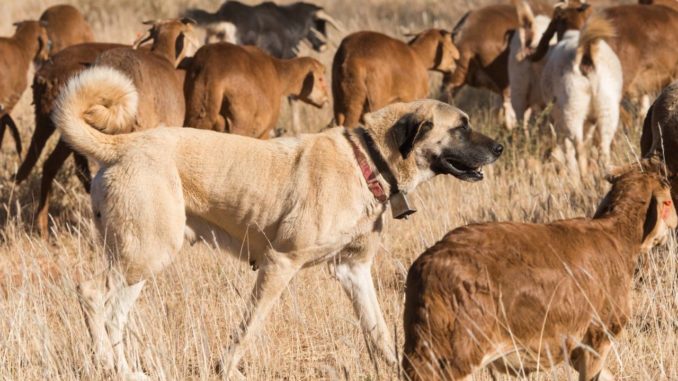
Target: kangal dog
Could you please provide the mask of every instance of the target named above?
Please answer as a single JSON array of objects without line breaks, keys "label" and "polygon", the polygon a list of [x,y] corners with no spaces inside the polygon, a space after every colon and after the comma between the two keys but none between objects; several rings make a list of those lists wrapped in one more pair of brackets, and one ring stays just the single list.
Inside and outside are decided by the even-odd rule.
[{"label": "kangal dog", "polygon": [[[236,367],[251,336],[256,333],[288,283],[300,269],[326,262],[352,301],[368,342],[392,364],[396,363],[395,351],[379,305],[369,269],[378,247],[383,215],[390,197],[394,213],[404,202],[403,195],[437,174],[451,174],[465,181],[482,180],[482,166],[496,161],[504,147],[487,137],[471,130],[467,115],[454,107],[432,100],[395,104],[366,116],[364,127],[351,130],[337,127],[318,134],[269,141],[189,128],[162,128],[117,135],[110,135],[132,123],[140,100],[131,81],[115,69],[99,67],[86,70],[70,81],[59,100],[53,117],[64,138],[76,150],[102,165],[92,184],[92,207],[96,223],[105,242],[112,268],[79,287],[85,318],[93,340],[95,358],[104,368],[128,379],[145,379],[145,374],[132,371],[126,361],[122,339],[128,315],[147,278],[165,268],[181,249],[185,235],[190,242],[202,238],[231,251],[258,270],[258,276],[244,320],[220,366],[226,377],[239,375]],[[249,248],[246,254],[239,251],[244,239]]]}]

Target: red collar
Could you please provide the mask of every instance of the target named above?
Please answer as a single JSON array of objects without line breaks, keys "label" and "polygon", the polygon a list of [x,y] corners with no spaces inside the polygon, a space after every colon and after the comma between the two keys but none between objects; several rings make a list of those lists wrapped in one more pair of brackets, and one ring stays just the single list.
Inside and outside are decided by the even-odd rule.
[{"label": "red collar", "polygon": [[373,171],[369,164],[366,156],[352,138],[352,137],[347,134],[347,138],[352,148],[357,161],[363,175],[367,183],[369,189],[376,199],[382,203],[387,202],[389,198],[380,182],[378,181],[377,176],[378,172]]}]

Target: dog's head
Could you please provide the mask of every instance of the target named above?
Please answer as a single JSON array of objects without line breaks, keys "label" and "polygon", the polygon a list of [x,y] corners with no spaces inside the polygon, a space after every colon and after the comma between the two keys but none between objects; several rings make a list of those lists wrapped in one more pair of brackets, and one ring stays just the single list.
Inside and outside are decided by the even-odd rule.
[{"label": "dog's head", "polygon": [[423,181],[438,174],[449,174],[466,181],[478,181],[483,179],[482,166],[495,162],[503,151],[503,146],[487,136],[472,130],[468,115],[456,108],[445,103],[433,100],[423,100],[414,102],[392,104],[378,111],[365,115],[365,123],[367,127],[381,143],[384,153],[400,177],[400,181],[404,183],[410,182],[410,188]]}]

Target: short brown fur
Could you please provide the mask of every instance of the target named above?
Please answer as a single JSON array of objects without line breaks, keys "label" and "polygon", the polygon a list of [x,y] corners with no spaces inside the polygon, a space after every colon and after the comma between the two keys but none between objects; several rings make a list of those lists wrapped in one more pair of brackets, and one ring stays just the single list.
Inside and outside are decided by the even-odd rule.
[{"label": "short brown fur", "polygon": [[318,60],[308,57],[288,59],[278,59],[253,46],[240,46],[228,43],[218,43],[202,46],[192,59],[187,71],[184,87],[187,105],[185,125],[196,128],[213,130],[266,139],[277,123],[280,110],[281,97],[288,96],[322,108],[329,98],[324,72],[324,67]]},{"label": "short brown fur", "polygon": [[40,21],[46,29],[50,44],[49,53],[50,57],[67,47],[81,43],[94,42],[94,36],[90,26],[81,13],[75,7],[66,4],[62,4],[47,8],[40,17]]},{"label": "short brown fur", "polygon": [[[416,260],[409,271],[404,319],[405,332],[404,368],[411,380],[465,379],[481,366],[490,363],[498,369],[520,374],[520,365],[515,348],[519,348],[524,372],[528,373],[538,367],[548,367],[569,358],[580,374],[580,380],[593,380],[602,372],[611,337],[619,336],[631,313],[630,294],[633,275],[639,254],[665,239],[669,228],[676,228],[676,211],[671,203],[668,185],[659,175],[656,164],[644,163],[645,173],[635,166],[612,178],[612,188],[600,205],[593,219],[578,218],[546,224],[494,223],[471,225],[454,230]],[[578,344],[590,346],[598,355],[583,349]]]},{"label": "short brown fur", "polygon": [[47,33],[38,21],[24,21],[15,24],[17,29],[12,37],[0,37],[0,44],[0,91],[0,145],[4,136],[5,128],[9,127],[15,141],[16,153],[20,156],[22,151],[20,135],[17,127],[10,115],[27,86],[27,74],[32,61],[47,60]]},{"label": "short brown fur", "polygon": [[395,102],[406,102],[427,97],[429,92],[429,82],[427,70],[433,70],[450,73],[455,69],[454,61],[459,58],[459,52],[453,43],[451,33],[438,29],[430,29],[419,34],[407,44],[401,41],[377,32],[365,31],[354,33],[344,38],[335,55],[332,70],[332,89],[334,101],[335,124],[352,128],[357,126],[364,114],[381,108]]}]

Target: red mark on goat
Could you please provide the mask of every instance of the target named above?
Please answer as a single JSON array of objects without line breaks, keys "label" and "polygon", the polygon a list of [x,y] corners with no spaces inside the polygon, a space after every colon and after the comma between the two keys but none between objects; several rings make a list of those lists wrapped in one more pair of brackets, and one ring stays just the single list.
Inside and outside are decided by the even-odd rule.
[{"label": "red mark on goat", "polygon": [[661,215],[661,217],[664,221],[665,220],[668,218],[673,204],[671,200],[665,200],[667,201],[663,201],[663,207]]}]

